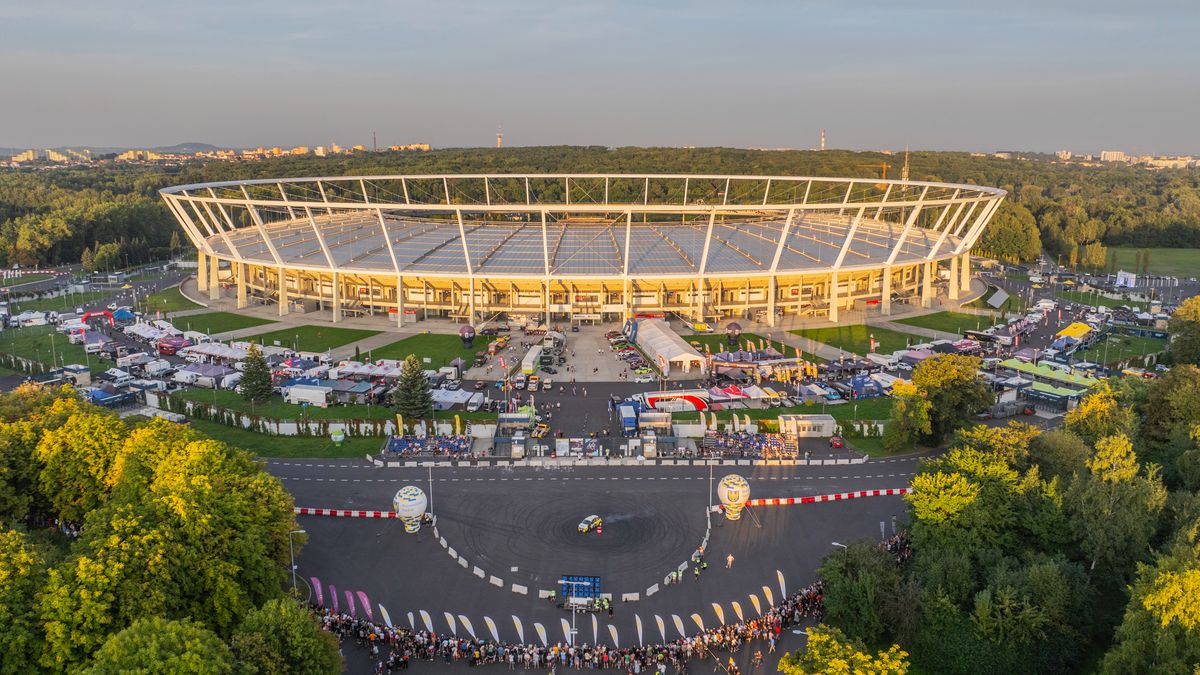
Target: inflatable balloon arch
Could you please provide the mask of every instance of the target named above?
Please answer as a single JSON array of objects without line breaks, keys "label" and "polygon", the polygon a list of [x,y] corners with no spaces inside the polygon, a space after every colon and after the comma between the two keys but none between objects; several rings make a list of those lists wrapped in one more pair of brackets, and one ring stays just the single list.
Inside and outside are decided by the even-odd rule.
[{"label": "inflatable balloon arch", "polygon": [[426,512],[428,504],[428,498],[422,489],[416,486],[410,485],[399,489],[393,499],[393,506],[397,515],[402,522],[406,533],[417,533],[420,529],[422,520]]}]

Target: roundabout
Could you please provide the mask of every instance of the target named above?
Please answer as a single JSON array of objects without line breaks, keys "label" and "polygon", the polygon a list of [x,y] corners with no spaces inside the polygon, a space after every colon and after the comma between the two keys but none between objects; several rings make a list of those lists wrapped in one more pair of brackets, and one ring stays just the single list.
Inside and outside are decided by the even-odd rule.
[{"label": "roundabout", "polygon": [[[755,616],[814,581],[814,571],[833,541],[876,536],[905,512],[900,497],[889,494],[870,499],[832,500],[789,507],[751,505],[737,522],[714,513],[706,557],[711,565],[695,578],[689,564],[681,582],[664,585],[666,575],[688,561],[705,535],[710,473],[705,467],[447,468],[430,475],[421,469],[357,466],[317,469],[296,462],[268,465],[297,496],[297,503],[376,509],[405,485],[432,486],[438,537],[428,528],[408,536],[397,519],[300,517],[310,539],[298,558],[299,572],[326,602],[337,596],[345,613],[347,594],[374,607],[376,620],[385,613],[397,626],[466,636],[468,625],[484,640],[494,626],[499,640],[538,642],[540,625],[548,643],[569,642],[572,617],[577,623],[577,644],[650,645]],[[916,467],[916,457],[851,467],[748,467],[742,472],[756,499],[804,501],[848,489],[881,489],[906,484]],[[611,595],[613,612],[574,616],[542,597],[564,575],[600,576],[601,593]],[[579,533],[579,522],[590,514],[603,518],[603,532]],[[726,569],[726,556],[732,554],[736,562]]]}]

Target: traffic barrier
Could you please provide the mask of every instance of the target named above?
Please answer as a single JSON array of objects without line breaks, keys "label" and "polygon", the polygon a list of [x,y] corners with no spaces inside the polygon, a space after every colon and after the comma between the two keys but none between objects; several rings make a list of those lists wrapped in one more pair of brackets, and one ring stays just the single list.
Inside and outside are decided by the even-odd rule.
[{"label": "traffic barrier", "polygon": [[377,511],[336,509],[303,507],[293,507],[294,515],[328,516],[335,517],[382,519],[394,519],[398,518],[397,514],[393,511]]},{"label": "traffic barrier", "polygon": [[746,501],[746,506],[770,506],[793,505],[837,501],[861,498],[883,496],[900,496],[910,493],[912,488],[901,488],[879,489],[803,497],[775,498],[753,499]]}]

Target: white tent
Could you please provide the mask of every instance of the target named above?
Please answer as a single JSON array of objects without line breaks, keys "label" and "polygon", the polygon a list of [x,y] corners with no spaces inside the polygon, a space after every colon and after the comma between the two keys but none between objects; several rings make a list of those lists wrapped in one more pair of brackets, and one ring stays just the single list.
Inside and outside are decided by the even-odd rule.
[{"label": "white tent", "polygon": [[664,321],[652,319],[643,319],[638,321],[636,343],[648,357],[650,361],[663,370],[664,375],[668,375],[672,367],[678,367],[688,373],[694,366],[703,370],[705,362],[704,357],[681,337],[670,329],[669,325]]}]

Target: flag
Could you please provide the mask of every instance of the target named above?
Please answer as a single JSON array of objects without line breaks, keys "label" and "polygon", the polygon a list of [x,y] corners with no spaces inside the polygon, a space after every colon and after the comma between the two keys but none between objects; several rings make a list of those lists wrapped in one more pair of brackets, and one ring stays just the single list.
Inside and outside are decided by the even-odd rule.
[{"label": "flag", "polygon": [[369,621],[373,621],[373,613],[371,605],[367,595],[362,591],[357,591],[357,596],[364,612],[367,616]]},{"label": "flag", "polygon": [[331,584],[329,587],[330,595],[332,606],[334,613],[339,613],[338,596],[336,587]]},{"label": "flag", "polygon": [[344,593],[347,602],[349,613],[351,617],[356,617],[356,610],[355,599],[353,594],[350,590],[345,590]]},{"label": "flag", "polygon": [[324,606],[324,601],[323,590],[321,586],[319,578],[314,576],[310,578],[311,583],[315,596],[317,606]]},{"label": "flag", "polygon": [[386,626],[390,629],[394,627],[391,619],[385,607],[379,604],[379,609]]}]

